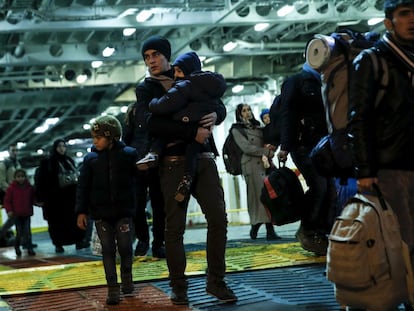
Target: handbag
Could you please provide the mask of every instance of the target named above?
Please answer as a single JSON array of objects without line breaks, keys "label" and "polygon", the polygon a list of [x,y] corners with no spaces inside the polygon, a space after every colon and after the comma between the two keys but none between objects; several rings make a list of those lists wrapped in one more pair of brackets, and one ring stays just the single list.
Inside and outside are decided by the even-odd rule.
[{"label": "handbag", "polygon": [[79,173],[72,163],[68,162],[72,169],[68,170],[59,162],[59,171],[58,176],[59,186],[60,188],[64,188],[72,185],[76,185],[78,181]]},{"label": "handbag", "polygon": [[317,171],[321,176],[328,177],[335,177],[344,179],[351,178],[355,176],[353,161],[348,135],[347,128],[341,129],[334,129],[332,133],[321,138],[317,145],[313,148],[310,154],[310,157]]},{"label": "handbag", "polygon": [[303,188],[297,175],[294,171],[287,167],[286,167],[284,162],[279,162],[279,167],[274,166],[274,167],[269,175],[265,177],[260,198],[272,223],[279,226],[298,221],[302,218],[303,210],[303,206],[305,206],[305,194]]}]

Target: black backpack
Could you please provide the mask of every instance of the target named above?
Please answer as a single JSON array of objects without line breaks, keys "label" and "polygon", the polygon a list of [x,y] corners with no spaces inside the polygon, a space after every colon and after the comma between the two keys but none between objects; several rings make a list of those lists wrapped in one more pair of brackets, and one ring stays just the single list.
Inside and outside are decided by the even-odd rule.
[{"label": "black backpack", "polygon": [[230,174],[236,176],[242,174],[241,162],[241,158],[243,153],[242,151],[235,141],[232,133],[232,129],[237,128],[247,139],[247,135],[242,125],[234,123],[231,127],[223,145],[222,151],[223,159],[226,171]]},{"label": "black backpack", "polygon": [[279,168],[274,168],[269,175],[265,177],[260,199],[264,206],[273,224],[279,226],[300,220],[302,215],[302,209],[304,205],[305,195],[303,188],[298,177],[295,172],[281,163],[279,163]]}]

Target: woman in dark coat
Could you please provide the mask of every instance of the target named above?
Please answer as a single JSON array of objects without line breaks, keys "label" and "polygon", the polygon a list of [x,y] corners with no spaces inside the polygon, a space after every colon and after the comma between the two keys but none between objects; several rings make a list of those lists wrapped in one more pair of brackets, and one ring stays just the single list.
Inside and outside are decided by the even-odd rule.
[{"label": "woman in dark coat", "polygon": [[89,246],[83,240],[85,232],[77,227],[77,219],[75,213],[76,183],[62,187],[59,184],[59,173],[63,170],[76,171],[76,166],[74,160],[66,155],[66,142],[62,139],[58,139],[53,143],[53,147],[48,158],[42,160],[38,169],[36,180],[36,195],[43,209],[43,214],[44,218],[48,223],[48,230],[52,241],[55,246],[55,250],[58,254],[64,252],[63,245],[67,245],[76,244],[77,249],[83,248]]}]

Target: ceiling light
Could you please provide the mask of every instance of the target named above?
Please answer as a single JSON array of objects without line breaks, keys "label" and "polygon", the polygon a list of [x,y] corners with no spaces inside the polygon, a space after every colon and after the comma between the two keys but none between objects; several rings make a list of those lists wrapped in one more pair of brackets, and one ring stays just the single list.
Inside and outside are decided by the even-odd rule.
[{"label": "ceiling light", "polygon": [[45,152],[44,151],[43,149],[39,149],[35,152],[39,155],[41,155]]},{"label": "ceiling light", "polygon": [[49,127],[45,125],[42,125],[40,126],[36,128],[35,127],[34,133],[39,134],[43,133],[47,131]]},{"label": "ceiling light", "polygon": [[84,69],[76,78],[76,82],[80,84],[85,83],[92,75],[91,71],[88,69]]},{"label": "ceiling light", "polygon": [[362,21],[358,20],[347,20],[349,21],[338,22],[337,25],[340,26],[344,27],[345,26],[350,26],[359,24]]},{"label": "ceiling light", "polygon": [[39,134],[46,132],[50,127],[56,124],[59,120],[60,119],[56,117],[54,118],[47,118],[43,123],[43,124],[34,129],[34,133]]},{"label": "ceiling light", "polygon": [[49,126],[54,125],[59,121],[59,118],[57,117],[53,117],[55,118],[47,118],[44,122],[44,124]]},{"label": "ceiling light", "polygon": [[289,14],[294,10],[294,6],[290,5],[286,5],[282,7],[277,11],[277,14],[279,17],[283,17]]},{"label": "ceiling light", "polygon": [[137,11],[137,9],[133,8],[129,8],[127,9],[117,16],[118,19],[120,19],[127,16],[135,14]]},{"label": "ceiling light", "polygon": [[124,29],[123,30],[123,35],[126,37],[133,35],[136,31],[136,28],[126,28]]},{"label": "ceiling light", "polygon": [[257,32],[263,31],[268,28],[270,24],[268,23],[259,23],[254,26],[254,30]]},{"label": "ceiling light", "polygon": [[378,17],[376,18],[372,18],[368,20],[367,24],[370,26],[376,25],[377,24],[385,20],[383,19],[385,18]]},{"label": "ceiling light", "polygon": [[226,43],[223,47],[223,51],[228,52],[229,52],[236,48],[237,44],[238,46],[237,42],[229,41],[231,42]]},{"label": "ceiling light", "polygon": [[92,61],[91,63],[91,67],[94,68],[100,68],[98,67],[102,66],[103,62],[101,61]]},{"label": "ceiling light", "polygon": [[76,152],[76,157],[80,158],[81,157],[83,156],[83,152],[79,151]]},{"label": "ceiling light", "polygon": [[84,130],[90,130],[91,128],[91,124],[84,124],[83,127]]},{"label": "ceiling light", "polygon": [[141,22],[140,23],[147,21],[153,14],[151,10],[143,10],[139,12],[136,17],[137,22]]},{"label": "ceiling light", "polygon": [[242,85],[236,85],[232,88],[232,92],[234,93],[238,93],[241,92],[244,88],[244,86]]},{"label": "ceiling light", "polygon": [[115,48],[111,46],[107,46],[107,48],[106,46],[102,53],[103,57],[108,57],[112,56],[115,51]]}]

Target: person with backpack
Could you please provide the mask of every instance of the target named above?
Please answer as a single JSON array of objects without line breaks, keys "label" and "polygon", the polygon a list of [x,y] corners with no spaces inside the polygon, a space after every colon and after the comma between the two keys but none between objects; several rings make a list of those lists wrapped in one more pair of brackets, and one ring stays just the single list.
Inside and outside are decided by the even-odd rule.
[{"label": "person with backpack", "polygon": [[327,235],[330,231],[333,221],[331,214],[334,207],[336,193],[334,179],[320,176],[310,158],[310,152],[323,136],[327,135],[327,128],[321,92],[321,78],[318,72],[305,63],[301,71],[285,80],[282,87],[278,105],[280,105],[280,137],[281,141],[280,150],[277,156],[280,161],[285,162],[289,153],[308,186],[306,204],[303,208],[303,213],[300,226],[295,235],[304,249],[321,255],[326,254],[328,243]]},{"label": "person with backpack", "polygon": [[268,146],[265,146],[263,142],[263,129],[260,125],[260,123],[255,117],[249,105],[244,103],[237,105],[235,112],[236,122],[237,126],[233,126],[232,133],[235,141],[242,151],[241,166],[242,170],[242,174],[245,180],[247,188],[247,207],[251,225],[250,234],[251,239],[256,240],[258,232],[263,223],[266,227],[266,236],[267,240],[276,240],[281,238],[275,231],[273,226],[260,198],[267,167],[263,164],[262,157],[264,156],[270,159],[274,156],[274,150]]},{"label": "person with backpack", "polygon": [[351,136],[351,148],[355,163],[358,192],[372,192],[374,182],[379,185],[385,199],[390,205],[398,217],[402,239],[407,243],[410,251],[412,264],[414,265],[414,128],[414,1],[400,0],[385,0],[384,5],[385,18],[384,23],[386,31],[373,50],[378,58],[383,58],[387,64],[389,80],[384,95],[379,103],[374,103],[378,93],[382,91],[383,86],[375,78],[374,67],[368,52],[363,50],[354,61],[352,66],[349,90],[349,128]]}]

